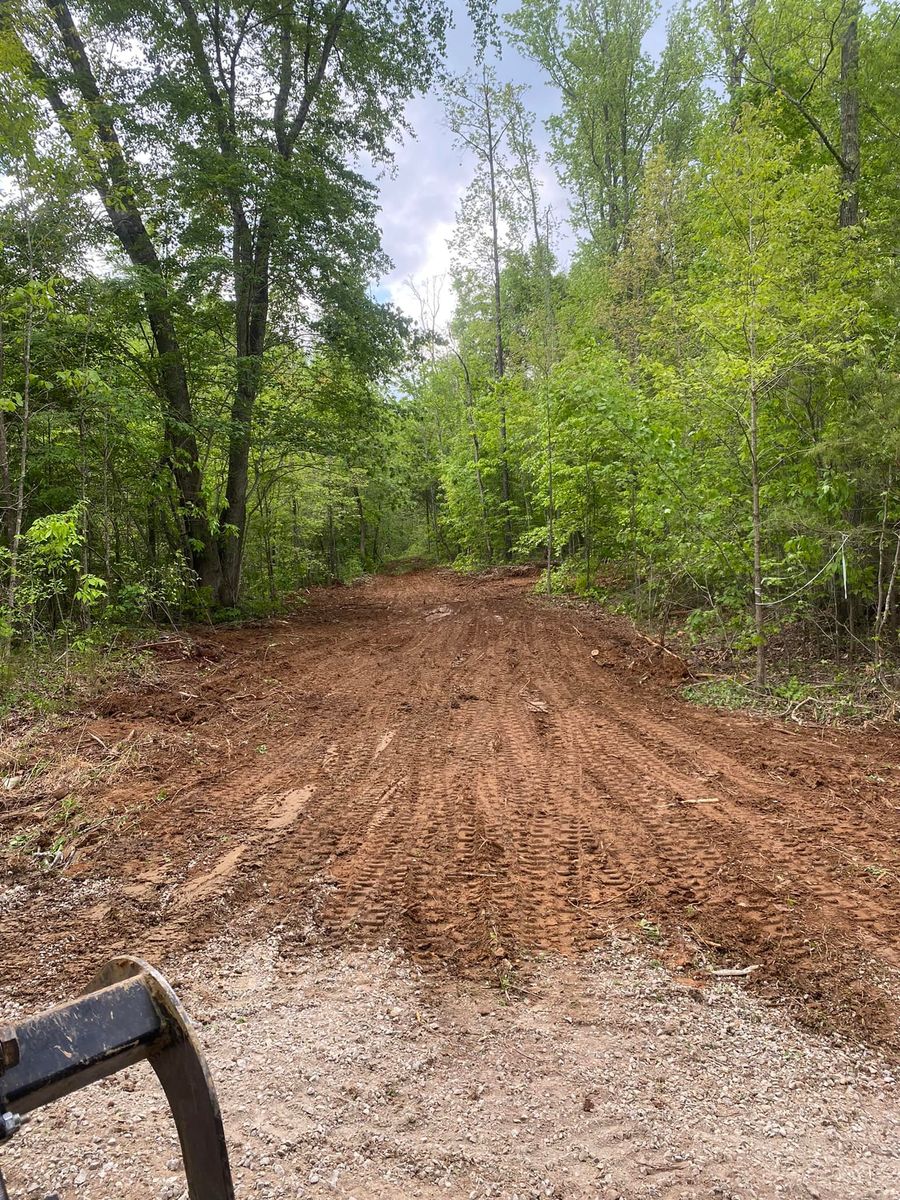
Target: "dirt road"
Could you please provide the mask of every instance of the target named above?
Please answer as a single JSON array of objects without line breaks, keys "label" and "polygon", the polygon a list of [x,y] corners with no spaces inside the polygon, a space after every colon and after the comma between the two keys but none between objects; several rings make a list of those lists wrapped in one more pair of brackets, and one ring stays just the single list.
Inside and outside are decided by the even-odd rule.
[{"label": "dirt road", "polygon": [[583,951],[604,943],[611,925],[639,932],[686,986],[700,987],[705,967],[757,967],[746,983],[761,996],[787,998],[805,1019],[899,1051],[897,970],[900,966],[900,740],[895,734],[838,732],[717,714],[680,701],[670,665],[617,619],[536,599],[529,577],[465,578],[435,570],[317,591],[297,618],[198,636],[187,658],[176,641],[160,647],[159,679],[119,691],[54,735],[51,770],[34,779],[28,801],[71,788],[85,813],[78,853],[62,874],[15,875],[4,903],[17,919],[3,921],[2,955],[22,998],[44,999],[80,988],[91,964],[124,949],[162,962],[229,932],[236,938],[278,930],[283,954],[387,938],[424,965],[492,978],[513,989],[537,953]]}]

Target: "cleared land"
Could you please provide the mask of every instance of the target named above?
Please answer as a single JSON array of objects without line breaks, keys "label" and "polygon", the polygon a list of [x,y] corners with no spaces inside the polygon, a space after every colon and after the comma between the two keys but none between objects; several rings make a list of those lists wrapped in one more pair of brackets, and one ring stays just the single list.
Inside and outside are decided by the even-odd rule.
[{"label": "cleared land", "polygon": [[[388,944],[410,965],[396,987],[426,999],[398,1002],[396,1020],[448,1021],[458,1034],[461,1004],[475,1021],[486,996],[522,1007],[516,1020],[560,1043],[571,1018],[562,996],[590,1011],[612,929],[665,967],[658,986],[635,978],[636,1011],[658,991],[676,1023],[646,1061],[673,1058],[667,1105],[689,1105],[697,1062],[740,1074],[741,1031],[776,1001],[783,1033],[788,1013],[822,1032],[848,1036],[864,1058],[832,1070],[852,1088],[858,1070],[875,1071],[879,1089],[852,1146],[830,1145],[791,1168],[813,1195],[890,1195],[880,1106],[896,1091],[889,1066],[900,1050],[900,739],[895,734],[793,726],[700,710],[677,699],[678,666],[614,618],[534,598],[532,578],[506,575],[466,578],[434,570],[375,579],[351,588],[320,589],[294,619],[159,642],[157,678],[118,690],[41,741],[15,747],[17,773],[41,757],[53,764],[4,795],[7,828],[41,818],[58,795],[75,794],[83,812],[74,858],[40,879],[14,862],[3,904],[2,949],[9,1001],[40,1003],[79,991],[94,965],[115,952],[139,953],[187,980],[188,997],[214,1022],[247,947],[278,945],[260,1008],[240,1015],[253,1023],[281,1004],[290,1029],[289,993],[296,974],[326,990],[342,969],[360,986],[360,946]],[[422,1120],[439,1171],[428,1183],[450,1195],[598,1195],[602,1172],[558,1176],[556,1157],[506,1185],[449,1153],[460,1127]],[[674,1195],[769,1195],[785,1174],[773,1158],[767,1174],[744,1180],[735,1164],[681,1178]],[[504,1067],[541,1094],[588,1087],[557,1054],[546,1058],[519,1041]],[[635,1032],[626,989],[618,988],[599,1071],[616,1070],[615,1048],[651,1046],[664,1016]],[[748,968],[746,1004],[721,1028],[706,1017],[713,969]],[[611,1195],[657,1195],[669,1167],[645,1155],[607,1172]],[[400,1166],[396,1191],[376,1190],[377,1153],[336,1194],[431,1195]],[[737,1103],[749,1130],[771,1103],[764,1090],[706,1106],[708,1121],[724,1120]],[[784,1052],[811,1064],[826,1044],[785,1032]],[[233,1101],[264,1088],[262,1060],[243,1074]],[[628,1120],[648,1141],[647,1098],[631,1096]],[[318,1174],[299,1133],[288,1156],[290,1168]],[[814,1097],[823,1065],[796,1083]],[[547,1120],[563,1134],[568,1117],[551,1104]],[[274,1056],[276,1070],[298,1069],[296,1057]],[[600,954],[558,966],[556,958],[589,951]],[[475,1069],[470,1043],[452,1053]],[[798,1095],[789,1102],[802,1117],[810,1105]],[[526,1016],[538,996],[546,1019]]]}]

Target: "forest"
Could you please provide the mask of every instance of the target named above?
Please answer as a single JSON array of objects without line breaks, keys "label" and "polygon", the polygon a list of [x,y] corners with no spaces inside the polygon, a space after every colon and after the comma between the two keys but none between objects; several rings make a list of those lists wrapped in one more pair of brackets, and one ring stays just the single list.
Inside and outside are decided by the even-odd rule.
[{"label": "forest", "polygon": [[[541,563],[541,589],[588,595],[624,608],[664,641],[669,624],[744,657],[759,688],[780,648],[820,661],[861,662],[889,683],[900,601],[900,269],[900,17],[892,3],[854,0],[687,0],[668,9],[663,50],[651,54],[646,38],[660,12],[652,0],[526,0],[502,11],[455,12],[441,0],[255,0],[198,4],[193,0],[1,0],[0,239],[0,643],[5,661],[23,649],[110,639],[117,629],[270,613],[316,583],[348,581],[408,555],[465,569],[510,563]],[[437,93],[466,168],[452,240],[450,278],[410,280],[421,316],[414,322],[377,296],[384,269],[376,181],[407,129],[406,104],[423,91]],[[505,74],[504,47],[534,63],[558,101],[545,125],[531,114],[527,85]],[[471,63],[450,62],[445,39],[454,20],[472,28]],[[546,199],[553,176],[568,200],[563,213]]]}]

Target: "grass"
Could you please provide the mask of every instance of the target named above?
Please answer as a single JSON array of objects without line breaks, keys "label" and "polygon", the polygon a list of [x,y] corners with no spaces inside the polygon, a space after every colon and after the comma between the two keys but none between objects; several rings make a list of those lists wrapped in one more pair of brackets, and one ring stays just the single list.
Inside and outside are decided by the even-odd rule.
[{"label": "grass", "polygon": [[[85,840],[114,834],[133,816],[135,808],[91,814],[89,796],[96,783],[131,771],[142,750],[142,739],[131,736],[109,745],[90,733],[93,755],[79,754],[80,738],[74,748],[64,732],[71,713],[115,688],[156,677],[153,657],[138,648],[137,633],[124,634],[95,631],[91,636],[65,641],[48,641],[14,649],[0,665],[0,785],[4,799],[0,854],[15,868],[46,870],[64,866]],[[102,747],[99,756],[94,743]]]},{"label": "grass", "polygon": [[729,710],[737,710],[752,707],[754,700],[753,692],[747,686],[731,677],[707,681],[700,681],[686,685],[682,690],[682,695],[687,699],[697,704]]},{"label": "grass", "polygon": [[886,703],[883,693],[871,687],[871,680],[863,672],[855,679],[840,674],[826,683],[799,679],[796,675],[774,680],[766,688],[760,689],[732,676],[691,682],[680,690],[684,698],[697,704],[729,711],[748,711],[800,722],[833,723],[847,722],[856,723],[886,718],[894,705]]},{"label": "grass", "polygon": [[70,847],[86,829],[88,822],[80,803],[74,796],[66,796],[46,814],[40,823],[19,829],[12,835],[4,848],[7,854],[31,859],[39,863],[45,871],[61,865],[66,861]]},{"label": "grass", "polygon": [[887,884],[896,880],[895,874],[888,868],[875,864],[869,864],[864,869],[865,873],[879,884]]},{"label": "grass", "polygon": [[[74,640],[47,640],[12,649],[0,666],[0,721],[12,717],[21,718],[69,711],[99,694],[124,674],[145,674],[150,666],[150,659],[133,648],[120,632],[103,631]],[[140,634],[136,631],[128,636],[136,641]]]},{"label": "grass", "polygon": [[683,697],[694,703],[729,711],[744,711],[806,723],[861,723],[900,720],[900,644],[878,658],[872,646],[855,637],[849,650],[846,630],[839,645],[810,619],[788,619],[767,633],[768,686],[760,690],[753,685],[755,647],[750,610],[739,605],[711,608],[680,606],[662,612],[648,607],[647,596],[628,585],[623,573],[608,563],[589,580],[570,562],[553,572],[557,600],[596,604],[609,613],[626,617],[637,629],[681,658],[696,677],[682,688]]},{"label": "grass", "polygon": [[637,921],[637,925],[645,939],[652,944],[657,944],[663,941],[663,935],[660,926],[652,920],[643,916]]}]

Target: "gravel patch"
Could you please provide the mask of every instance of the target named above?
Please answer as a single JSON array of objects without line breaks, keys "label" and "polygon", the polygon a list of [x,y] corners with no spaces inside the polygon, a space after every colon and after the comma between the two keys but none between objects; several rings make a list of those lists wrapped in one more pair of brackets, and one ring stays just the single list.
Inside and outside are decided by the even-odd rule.
[{"label": "gravel patch", "polygon": [[[169,967],[169,976],[196,1022],[220,1093],[238,1197],[374,1199],[450,1197],[454,1200],[603,1200],[659,1197],[686,1200],[812,1197],[816,1200],[900,1200],[900,1088],[894,1068],[876,1053],[813,1035],[728,981],[688,989],[626,940],[582,959],[548,959],[536,965],[520,993],[424,975],[397,950],[321,951],[290,962],[275,937],[239,948],[225,939]],[[180,1200],[187,1197],[175,1132],[151,1070],[144,1064],[41,1111],[0,1154],[12,1200],[37,1200],[55,1189],[62,1199]],[[20,1015],[6,1003],[4,1018]]]}]

